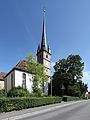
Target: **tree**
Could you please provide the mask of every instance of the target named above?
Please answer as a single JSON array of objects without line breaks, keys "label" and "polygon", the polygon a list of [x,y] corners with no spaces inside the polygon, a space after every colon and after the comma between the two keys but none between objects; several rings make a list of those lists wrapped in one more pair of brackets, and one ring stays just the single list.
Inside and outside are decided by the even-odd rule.
[{"label": "tree", "polygon": [[28,54],[26,58],[27,60],[27,68],[30,73],[35,74],[36,74],[37,64],[37,62],[36,62],[33,54]]},{"label": "tree", "polygon": [[34,74],[33,87],[32,86],[34,94],[36,92],[42,93],[43,92],[44,92],[43,86],[44,88],[44,83],[47,82],[48,79],[44,71],[44,66],[36,61],[33,55],[34,54],[29,54],[27,57],[27,62],[28,60],[27,64],[27,68],[30,73]]},{"label": "tree", "polygon": [[79,80],[83,77],[83,73],[82,72],[84,68],[84,62],[82,62],[82,60],[80,56],[78,55],[70,55],[70,57],[69,55],[67,59],[68,65],[68,72],[73,74],[72,75],[73,80]]},{"label": "tree", "polygon": [[78,83],[80,87],[81,94],[84,95],[85,95],[86,92],[88,88],[87,84],[83,84],[85,83],[80,80]]},{"label": "tree", "polygon": [[79,96],[84,93],[87,89],[87,86],[82,82],[81,84],[80,82],[83,76],[83,72],[82,72],[84,68],[84,63],[79,55],[70,55],[66,58],[68,59],[62,59],[57,62],[56,63],[54,67],[55,71],[53,77],[52,83],[53,89],[53,94],[56,95],[60,95],[62,94],[61,91],[61,86],[64,85],[65,87],[65,93],[63,94],[70,95],[75,96]]}]

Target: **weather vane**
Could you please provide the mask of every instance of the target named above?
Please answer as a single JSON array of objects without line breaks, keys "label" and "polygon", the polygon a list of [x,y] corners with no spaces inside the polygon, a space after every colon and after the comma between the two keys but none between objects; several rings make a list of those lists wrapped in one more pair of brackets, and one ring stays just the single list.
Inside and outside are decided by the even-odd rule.
[{"label": "weather vane", "polygon": [[44,14],[46,11],[44,6],[43,9]]},{"label": "weather vane", "polygon": [[43,9],[44,13],[46,12],[45,8],[44,11]]}]

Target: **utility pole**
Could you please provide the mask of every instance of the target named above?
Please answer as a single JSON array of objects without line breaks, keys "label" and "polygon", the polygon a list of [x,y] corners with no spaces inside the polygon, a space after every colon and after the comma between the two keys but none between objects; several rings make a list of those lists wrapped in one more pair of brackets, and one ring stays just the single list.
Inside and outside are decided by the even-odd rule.
[{"label": "utility pole", "polygon": [[52,78],[51,80],[51,97],[52,95]]},{"label": "utility pole", "polygon": [[51,70],[51,75],[50,79],[51,83],[51,97],[52,95],[52,72]]}]

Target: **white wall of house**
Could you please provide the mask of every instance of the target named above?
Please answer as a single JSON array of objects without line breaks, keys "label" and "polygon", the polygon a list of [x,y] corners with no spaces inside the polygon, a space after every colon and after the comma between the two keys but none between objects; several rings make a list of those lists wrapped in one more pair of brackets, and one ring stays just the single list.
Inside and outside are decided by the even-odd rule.
[{"label": "white wall of house", "polygon": [[0,90],[4,89],[4,81],[0,80]]},{"label": "white wall of house", "polygon": [[[22,88],[23,80],[23,74],[27,75],[26,76],[26,89],[31,93],[32,92],[32,88],[34,75],[32,74],[28,74],[30,73],[19,70],[15,69],[12,71],[6,76],[5,81],[5,91],[8,92],[10,90],[14,87],[16,87],[21,86]],[[44,85],[44,94],[46,94],[47,96],[48,92],[48,85],[46,82]]]},{"label": "white wall of house", "polygon": [[[23,77],[22,79],[23,73],[25,73],[26,77],[26,87],[29,92],[32,92],[32,86],[33,82],[32,82],[34,75],[30,74],[26,72],[20,71],[22,70],[13,70],[12,72],[11,71],[9,75],[8,73],[8,75],[5,79],[5,89],[7,93],[12,87],[15,87],[21,86],[22,88],[22,83]],[[12,80],[11,75],[12,74],[13,74],[13,82]],[[11,84],[11,80],[12,82],[12,83]],[[13,86],[12,85],[13,83]]]},{"label": "white wall of house", "polygon": [[22,74],[25,73],[26,75],[26,87],[29,92],[32,92],[32,87],[33,81],[32,83],[33,77],[33,75],[26,72],[21,71],[17,70],[15,70],[15,87],[20,86],[22,87]]},{"label": "white wall of house", "polygon": [[5,79],[5,91],[8,92],[11,88],[11,74],[9,74]]}]

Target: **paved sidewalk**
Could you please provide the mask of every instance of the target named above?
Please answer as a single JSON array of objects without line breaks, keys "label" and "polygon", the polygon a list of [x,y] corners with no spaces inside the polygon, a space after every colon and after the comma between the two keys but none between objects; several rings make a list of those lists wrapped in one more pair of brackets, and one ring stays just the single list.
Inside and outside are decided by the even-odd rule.
[{"label": "paved sidewalk", "polygon": [[61,103],[48,105],[39,107],[32,108],[20,110],[19,111],[5,112],[7,113],[3,112],[5,113],[0,113],[0,120],[14,120],[22,118],[28,116],[35,115],[41,113],[47,112],[54,109],[58,109],[62,107],[68,106],[69,105],[74,104],[78,102],[81,102],[79,101],[75,102],[75,101],[71,102],[63,102]]}]

